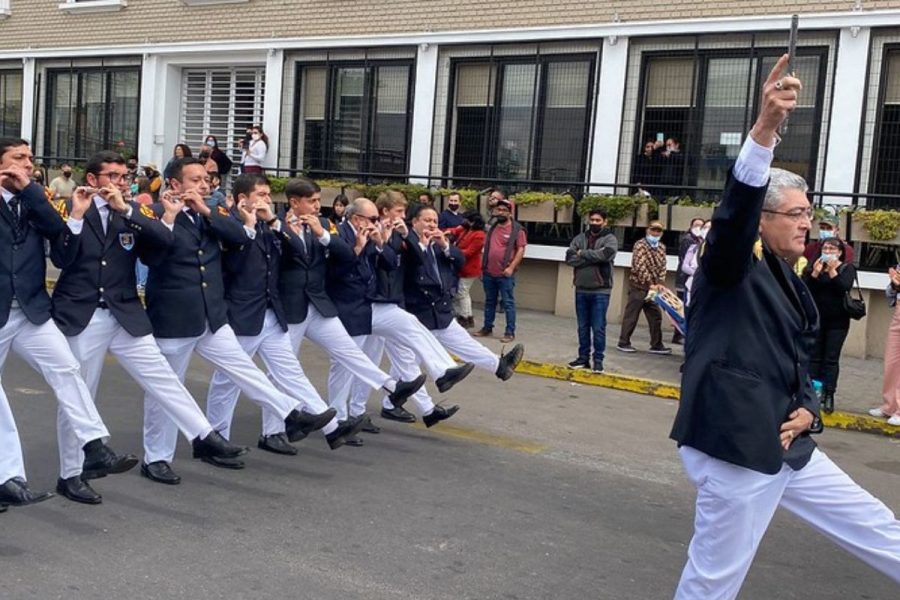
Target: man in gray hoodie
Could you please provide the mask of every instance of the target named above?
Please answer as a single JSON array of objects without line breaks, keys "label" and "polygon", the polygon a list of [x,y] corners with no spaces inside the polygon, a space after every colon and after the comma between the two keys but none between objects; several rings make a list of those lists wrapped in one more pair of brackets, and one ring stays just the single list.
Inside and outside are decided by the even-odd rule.
[{"label": "man in gray hoodie", "polygon": [[618,240],[607,226],[607,214],[603,208],[595,208],[589,212],[589,229],[577,235],[572,241],[566,253],[566,263],[574,268],[575,305],[578,327],[579,349],[577,358],[568,365],[572,368],[591,368],[591,338],[593,334],[593,372],[602,373],[606,339],[606,318],[613,282],[613,263],[618,247]]}]

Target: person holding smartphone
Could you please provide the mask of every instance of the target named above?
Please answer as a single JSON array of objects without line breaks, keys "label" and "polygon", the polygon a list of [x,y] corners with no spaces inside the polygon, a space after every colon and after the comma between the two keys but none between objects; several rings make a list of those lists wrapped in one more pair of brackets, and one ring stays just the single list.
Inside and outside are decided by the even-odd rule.
[{"label": "person holding smartphone", "polygon": [[830,414],[834,409],[834,397],[837,387],[840,356],[843,345],[849,331],[850,317],[844,307],[844,298],[851,289],[856,276],[855,266],[845,261],[845,247],[842,241],[836,238],[829,238],[822,243],[822,254],[805,268],[802,278],[809,288],[819,312],[820,320],[820,328],[810,358],[810,377],[823,383],[822,405],[825,412]]}]

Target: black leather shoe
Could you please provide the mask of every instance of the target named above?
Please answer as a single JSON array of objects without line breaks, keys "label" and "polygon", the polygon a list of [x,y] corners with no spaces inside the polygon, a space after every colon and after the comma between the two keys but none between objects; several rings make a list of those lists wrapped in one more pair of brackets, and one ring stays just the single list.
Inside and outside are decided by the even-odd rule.
[{"label": "black leather shoe", "polygon": [[181,477],[176,474],[171,468],[170,464],[165,461],[156,461],[148,464],[141,463],[141,475],[153,481],[164,484],[171,485],[178,485],[181,481]]},{"label": "black leather shoe", "polygon": [[524,354],[524,347],[521,343],[516,345],[508,352],[501,355],[498,368],[496,372],[497,377],[504,381],[508,380],[513,376],[516,367],[522,359]]},{"label": "black leather shoe", "polygon": [[364,422],[361,428],[361,432],[372,434],[379,434],[381,431],[380,427],[376,426],[372,421],[369,415],[363,415]]},{"label": "black leather shoe", "polygon": [[822,408],[826,414],[832,414],[834,411],[834,392],[825,392],[822,403]]},{"label": "black leather shoe", "polygon": [[293,410],[285,419],[286,432],[289,442],[295,442],[300,441],[306,437],[312,432],[321,429],[331,421],[336,415],[336,409],[330,408],[319,414],[312,414],[297,410]]},{"label": "black leather shoe", "polygon": [[107,445],[98,439],[87,443],[83,448],[85,455],[82,476],[85,480],[99,478],[109,474],[114,474],[126,472],[138,464],[139,460],[136,456],[130,454],[118,455]]},{"label": "black leather shoe", "polygon": [[0,504],[0,513],[3,513],[7,511],[8,509],[8,505],[4,504]]},{"label": "black leather shoe", "polygon": [[192,441],[193,455],[194,458],[214,457],[223,458],[235,458],[243,455],[248,452],[248,448],[235,445],[231,443],[215,430],[202,439],[197,438]]},{"label": "black leather shoe", "polygon": [[346,443],[348,438],[356,436],[362,428],[364,421],[363,417],[352,417],[346,421],[339,422],[337,429],[326,435],[326,439],[331,449],[333,450],[338,448]]},{"label": "black leather shoe", "polygon": [[79,474],[65,479],[59,478],[57,482],[56,489],[57,493],[75,502],[94,505],[102,503],[102,496],[95,491]]},{"label": "black leather shoe", "polygon": [[347,438],[346,437],[345,444],[348,446],[356,447],[360,447],[364,446],[364,441],[360,436],[354,435]]},{"label": "black leather shoe", "polygon": [[245,468],[245,463],[241,460],[237,458],[223,458],[212,456],[205,456],[200,458],[201,461],[220,468],[235,470],[240,470]]},{"label": "black leather shoe", "polygon": [[474,368],[474,364],[470,363],[464,363],[461,365],[449,369],[435,382],[439,392],[444,393],[448,391],[456,384],[461,381],[471,373]]},{"label": "black leather shoe", "polygon": [[387,396],[388,398],[395,407],[402,407],[409,398],[411,396],[420,389],[425,382],[426,378],[425,374],[420,374],[417,378],[411,381],[407,382],[401,380],[396,383],[395,390]]},{"label": "black leather shoe", "polygon": [[53,497],[52,492],[35,492],[31,490],[23,479],[16,477],[8,480],[0,486],[0,504],[12,506],[22,506],[39,503]]},{"label": "black leather shoe", "polygon": [[285,433],[280,433],[271,435],[260,435],[257,446],[260,449],[270,452],[283,455],[297,455],[298,449],[290,444]]},{"label": "black leather shoe", "polygon": [[406,423],[412,423],[416,422],[416,416],[400,407],[395,407],[391,409],[382,408],[381,413],[381,417],[385,419]]},{"label": "black leather shoe", "polygon": [[433,411],[429,414],[423,416],[423,423],[429,428],[433,426],[439,422],[450,418],[459,410],[459,406],[455,405],[445,409],[443,406],[435,406]]}]

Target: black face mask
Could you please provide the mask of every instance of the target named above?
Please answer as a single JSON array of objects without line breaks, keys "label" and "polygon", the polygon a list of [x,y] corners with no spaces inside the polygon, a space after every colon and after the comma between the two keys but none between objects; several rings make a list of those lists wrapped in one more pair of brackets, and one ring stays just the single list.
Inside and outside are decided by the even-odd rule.
[{"label": "black face mask", "polygon": [[602,225],[598,225],[590,224],[589,229],[592,234],[596,234],[600,233],[603,229],[604,228]]},{"label": "black face mask", "polygon": [[448,204],[448,208],[452,211],[456,211],[458,210],[460,205],[458,204]]},{"label": "black face mask", "polygon": [[63,172],[63,176],[67,178],[71,177],[71,172]]},{"label": "black face mask", "polygon": [[495,218],[498,224],[499,223],[506,223],[509,219],[510,218],[506,215],[497,215]]}]

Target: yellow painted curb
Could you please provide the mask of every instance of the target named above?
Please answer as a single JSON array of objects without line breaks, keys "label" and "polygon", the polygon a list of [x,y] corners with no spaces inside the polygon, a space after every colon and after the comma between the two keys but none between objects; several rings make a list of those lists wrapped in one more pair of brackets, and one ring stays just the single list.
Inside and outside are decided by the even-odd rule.
[{"label": "yellow painted curb", "polygon": [[[680,399],[680,385],[625,375],[608,373],[596,374],[584,369],[572,369],[566,366],[522,360],[516,368],[516,372],[542,377],[574,382],[674,400]],[[900,426],[891,426],[884,420],[860,414],[837,411],[831,414],[823,414],[823,421],[826,427],[878,434],[900,439]]]},{"label": "yellow painted curb", "polygon": [[[547,450],[548,446],[522,439],[478,430],[444,424],[442,424],[428,432],[495,447],[532,455],[540,454]],[[417,423],[412,426],[417,429],[426,430],[425,424]]]}]

